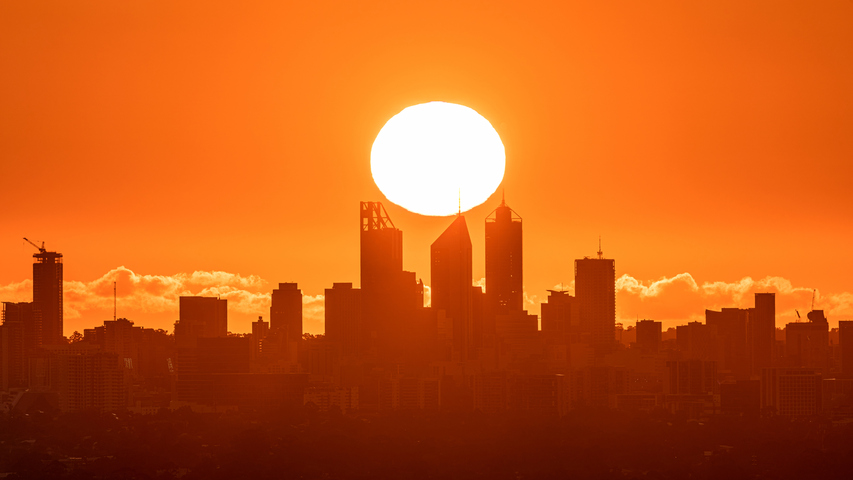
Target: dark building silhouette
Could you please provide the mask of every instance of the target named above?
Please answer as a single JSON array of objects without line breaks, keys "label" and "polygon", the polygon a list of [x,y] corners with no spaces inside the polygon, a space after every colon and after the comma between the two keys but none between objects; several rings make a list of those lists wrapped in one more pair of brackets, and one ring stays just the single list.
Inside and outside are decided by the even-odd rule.
[{"label": "dark building silhouette", "polygon": [[396,228],[380,202],[360,202],[360,211],[361,316],[361,328],[358,348],[362,355],[389,360],[406,354],[407,350],[416,339],[409,323],[415,315],[415,311],[423,307],[423,283],[417,279],[414,272],[402,271],[402,231]]},{"label": "dark building silhouette", "polygon": [[578,308],[576,297],[570,296],[567,291],[548,290],[549,294],[547,301],[541,304],[541,328],[545,341],[550,344],[565,345],[571,344],[570,337],[572,331],[572,327],[577,325],[578,321]]},{"label": "dark building silhouette", "polygon": [[54,346],[50,348],[48,377],[50,389],[58,394],[60,410],[68,412],[94,409],[102,412],[121,410],[129,405],[131,398],[130,370],[117,353],[104,352],[96,348]]},{"label": "dark building silhouette", "polygon": [[785,330],[786,338],[786,354],[787,366],[796,367],[810,367],[823,372],[827,371],[829,356],[829,327],[828,322],[822,310],[813,310],[807,314],[808,322],[788,323]]},{"label": "dark building silhouette", "polygon": [[0,325],[0,390],[7,390],[11,388],[24,388],[28,386],[28,359],[41,345],[41,324],[38,320],[32,302],[24,302],[16,303],[10,302],[3,302],[2,309],[2,325]]},{"label": "dark building silhouette", "polygon": [[353,288],[352,283],[334,283],[332,289],[325,289],[325,335],[329,342],[333,342],[339,346],[343,358],[357,358],[360,353],[360,340],[362,305],[361,289]]},{"label": "dark building silhouette", "polygon": [[179,301],[179,320],[175,325],[175,337],[179,347],[185,344],[194,346],[196,338],[205,337],[223,337],[227,335],[227,300],[214,297],[189,296],[180,296]]},{"label": "dark building silhouette", "polygon": [[641,351],[651,353],[657,352],[660,348],[662,336],[662,323],[651,320],[641,320],[636,323],[636,345]]},{"label": "dark building silhouette", "polygon": [[751,367],[748,336],[749,318],[749,309],[729,308],[722,308],[720,312],[710,310],[706,310],[706,325],[715,327],[722,353],[722,362],[719,369],[731,372],[737,379],[747,379],[751,374]]},{"label": "dark building silhouette", "polygon": [[772,367],[773,349],[775,342],[775,293],[755,293],[755,307],[750,310],[750,326],[749,330],[752,352],[752,371],[756,374],[760,373],[762,369]]},{"label": "dark building silhouette", "polygon": [[716,360],[721,357],[719,354],[719,343],[717,333],[717,327],[713,325],[702,324],[701,322],[689,322],[688,325],[676,326],[676,347],[684,354],[685,359],[698,360]]},{"label": "dark building silhouette", "polygon": [[762,412],[785,416],[810,416],[819,413],[822,408],[822,376],[818,370],[807,368],[786,368],[775,367],[762,370],[761,385],[761,404]]},{"label": "dark building silhouette", "polygon": [[458,215],[447,229],[432,244],[430,249],[431,267],[431,305],[433,309],[444,311],[451,324],[452,340],[452,360],[457,361],[467,361],[471,352],[469,343],[472,339],[472,255],[472,245],[464,216]]},{"label": "dark building silhouette", "polygon": [[841,371],[843,375],[853,377],[853,320],[843,320],[839,322],[839,343],[841,354]]},{"label": "dark building silhouette", "polygon": [[47,345],[63,344],[65,340],[63,334],[63,272],[62,253],[48,252],[40,247],[40,252],[32,255],[35,260],[33,267],[33,302],[36,315],[41,324],[42,344]]},{"label": "dark building silhouette", "polygon": [[260,315],[257,322],[252,322],[252,355],[253,361],[259,357],[263,352],[263,341],[268,335],[270,330],[270,326],[269,322],[265,322]]},{"label": "dark building silhouette", "polygon": [[292,342],[301,339],[303,331],[302,292],[298,287],[297,283],[280,283],[278,289],[274,289],[271,296],[270,319],[270,330],[275,331],[282,330],[285,334],[288,341]]},{"label": "dark building silhouette", "polygon": [[502,200],[501,204],[485,219],[485,267],[486,289],[486,312],[491,315],[515,312],[523,310],[523,260],[522,237],[522,219]]},{"label": "dark building silhouette", "polygon": [[589,333],[591,345],[597,354],[606,353],[613,348],[615,341],[615,260],[603,258],[603,254],[599,249],[598,258],[586,258],[575,260],[575,293],[579,304],[580,324],[582,329]]}]

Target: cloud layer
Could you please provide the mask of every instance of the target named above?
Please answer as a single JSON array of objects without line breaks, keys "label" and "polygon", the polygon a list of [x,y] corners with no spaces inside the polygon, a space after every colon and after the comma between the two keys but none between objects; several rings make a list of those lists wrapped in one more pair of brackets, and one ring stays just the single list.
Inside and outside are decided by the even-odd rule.
[{"label": "cloud layer", "polygon": [[[704,309],[718,310],[723,307],[749,308],[754,306],[754,294],[761,292],[776,293],[776,314],[778,327],[795,320],[797,309],[803,315],[810,309],[813,290],[805,287],[796,287],[788,280],[782,277],[767,277],[757,280],[747,277],[734,282],[707,282],[700,284],[687,272],[653,281],[640,281],[626,274],[616,281],[617,319],[628,325],[633,324],[637,317],[664,321],[667,327],[695,320],[704,320]],[[817,289],[815,308],[824,310],[832,326],[842,319],[853,318],[853,294],[847,292],[823,294]]]},{"label": "cloud layer", "polygon": [[[117,307],[119,316],[128,318],[143,326],[171,330],[178,317],[178,298],[184,295],[218,296],[228,301],[230,331],[247,332],[251,330],[250,323],[261,316],[268,320],[272,287],[266,280],[254,275],[245,276],[222,271],[182,273],[170,275],[140,275],[122,265],[89,282],[70,280],[64,282],[65,334],[94,326],[112,317],[113,301],[113,282],[117,282]],[[704,320],[704,310],[726,307],[748,308],[754,305],[753,294],[757,292],[776,292],[777,325],[782,326],[796,318],[795,309],[804,315],[811,305],[812,289],[793,285],[783,277],[768,277],[758,280],[746,277],[734,282],[719,281],[699,283],[687,272],[650,281],[643,281],[624,274],[616,282],[617,320],[631,326],[638,317],[662,321],[668,327],[695,320]],[[824,310],[833,327],[841,319],[853,319],[853,294],[847,292],[822,294],[818,289],[816,293],[816,308]],[[325,332],[323,295],[305,295],[303,299],[303,325],[306,332],[318,334]],[[31,279],[0,286],[0,301],[20,302],[33,300]],[[535,311],[538,304],[548,295],[530,295],[525,291],[525,308]],[[556,285],[553,289],[575,291],[573,283]],[[425,285],[425,303],[430,304],[430,287]],[[479,279],[474,285],[485,285],[485,279]]]},{"label": "cloud layer", "polygon": [[[116,299],[118,316],[128,318],[143,326],[171,330],[179,314],[179,297],[191,295],[216,296],[228,300],[229,330],[237,332],[251,331],[250,322],[261,316],[268,320],[272,289],[264,279],[254,275],[246,276],[221,271],[184,273],[169,275],[140,275],[125,267],[121,266],[90,282],[71,280],[64,281],[64,313],[66,334],[94,326],[112,317],[113,303],[113,282],[117,282]],[[306,331],[316,333],[324,332],[323,319],[323,296],[303,295],[303,324]],[[25,280],[0,287],[0,301],[32,301],[32,281]]]}]

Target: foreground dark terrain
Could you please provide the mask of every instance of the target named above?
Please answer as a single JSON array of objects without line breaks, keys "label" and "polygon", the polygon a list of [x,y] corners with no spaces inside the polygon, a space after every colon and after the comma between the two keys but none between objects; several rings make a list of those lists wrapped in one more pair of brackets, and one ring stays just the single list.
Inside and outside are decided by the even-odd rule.
[{"label": "foreground dark terrain", "polygon": [[781,417],[763,419],[721,418],[705,423],[676,419],[665,414],[640,416],[604,411],[576,411],[562,419],[437,413],[399,413],[374,416],[344,416],[338,412],[319,413],[307,408],[296,412],[199,414],[186,410],[148,415],[90,413],[0,417],[0,478],[14,479],[79,478],[151,479],[318,478],[595,478],[745,478],[806,479],[849,478],[853,471],[853,426],[816,419],[792,421]]}]

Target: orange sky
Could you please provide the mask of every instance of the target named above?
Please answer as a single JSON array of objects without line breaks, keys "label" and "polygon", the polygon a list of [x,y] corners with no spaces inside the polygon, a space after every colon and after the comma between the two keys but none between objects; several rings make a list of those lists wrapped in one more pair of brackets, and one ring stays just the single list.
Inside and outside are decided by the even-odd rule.
[{"label": "orange sky", "polygon": [[[11,0],[0,3],[0,300],[30,300],[24,280],[31,278],[32,247],[21,243],[25,235],[65,254],[65,280],[79,282],[80,295],[109,296],[96,282],[121,265],[138,275],[174,279],[182,273],[222,271],[233,276],[179,281],[170,295],[224,285],[246,293],[248,299],[231,301],[232,331],[246,331],[250,317],[269,314],[262,303],[276,282],[295,281],[313,298],[334,282],[358,280],[358,201],[384,199],[370,178],[369,155],[372,141],[386,120],[406,106],[438,99],[470,106],[490,120],[506,144],[506,199],[525,221],[525,288],[536,303],[556,284],[573,280],[573,259],[594,254],[601,233],[606,256],[616,259],[617,275],[627,274],[644,288],[687,272],[699,291],[678,279],[691,296],[688,310],[668,311],[684,297],[673,294],[671,303],[647,301],[625,280],[619,316],[678,320],[716,305],[702,284],[741,285],[742,278],[778,277],[791,283],[791,308],[808,309],[814,287],[824,296],[831,323],[853,316],[853,209],[853,2],[537,2],[298,2],[242,3],[147,1],[40,2]],[[394,223],[404,231],[405,266],[429,282],[429,246],[451,219],[422,217],[386,204]],[[474,279],[483,277],[483,219],[499,202],[499,195],[467,214],[475,251]],[[66,331],[92,326],[112,314],[109,308],[76,309],[66,293]],[[140,325],[170,328],[178,309],[132,306],[127,314]],[[725,301],[751,307],[751,297],[730,296]]]}]

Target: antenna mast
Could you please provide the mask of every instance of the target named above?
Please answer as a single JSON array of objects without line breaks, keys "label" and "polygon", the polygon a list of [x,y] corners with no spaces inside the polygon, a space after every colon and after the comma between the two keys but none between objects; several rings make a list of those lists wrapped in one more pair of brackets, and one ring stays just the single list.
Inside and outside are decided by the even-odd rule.
[{"label": "antenna mast", "polygon": [[117,283],[118,282],[114,281],[114,321],[116,321],[117,317],[116,313],[117,311],[117,297],[116,293],[117,287]]},{"label": "antenna mast", "polygon": [[601,236],[599,236],[599,249],[597,253],[598,254],[598,258],[601,259],[603,258],[603,254],[601,246]]}]

